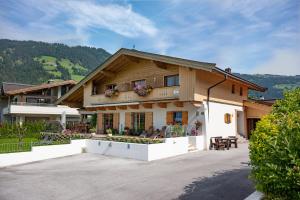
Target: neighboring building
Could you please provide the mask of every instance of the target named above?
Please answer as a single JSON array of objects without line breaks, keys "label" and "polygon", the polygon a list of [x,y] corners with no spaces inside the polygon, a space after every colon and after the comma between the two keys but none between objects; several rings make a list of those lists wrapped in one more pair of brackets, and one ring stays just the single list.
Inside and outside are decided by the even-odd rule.
[{"label": "neighboring building", "polygon": [[[65,116],[67,122],[80,121],[80,115],[77,109],[66,106],[58,106],[54,103],[57,99],[63,95],[77,83],[71,79],[67,81],[63,81],[57,82],[49,81],[48,83],[39,85],[31,85],[15,83],[11,83],[3,82],[0,89],[0,122],[13,122],[22,123],[27,121],[48,120],[57,120],[59,121],[64,120]],[[67,123],[63,121],[62,121],[62,123]]]},{"label": "neighboring building", "polygon": [[254,105],[248,101],[248,90],[255,90],[263,92],[267,89],[240,78],[232,74],[229,68],[224,71],[219,68],[213,63],[207,63],[167,56],[126,49],[120,49],[104,63],[96,69],[58,100],[57,104],[64,104],[74,107],[83,108],[82,114],[98,113],[98,133],[104,133],[106,127],[112,127],[121,131],[126,127],[137,130],[160,129],[169,124],[178,123],[185,125],[194,126],[196,121],[200,121],[202,125],[201,129],[206,139],[206,144],[208,145],[210,137],[217,136],[233,136],[238,134],[247,137],[249,133],[247,125],[247,120],[255,116],[251,115],[261,109],[265,110],[264,105],[257,103]]}]

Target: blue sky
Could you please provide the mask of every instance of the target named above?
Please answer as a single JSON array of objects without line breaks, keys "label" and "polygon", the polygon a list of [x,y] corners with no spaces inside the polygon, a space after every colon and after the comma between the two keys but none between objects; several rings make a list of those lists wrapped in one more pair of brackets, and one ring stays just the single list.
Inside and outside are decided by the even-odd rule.
[{"label": "blue sky", "polygon": [[0,38],[23,40],[33,40],[51,42],[59,42],[71,45],[84,45],[104,48],[112,54],[121,47],[130,48],[135,45],[137,50],[146,51],[197,60],[216,63],[220,68],[231,67],[235,72],[248,73],[286,74],[291,75],[300,74],[300,0],[264,0],[256,1],[245,0],[241,1],[235,0],[177,0],[147,1],[137,0],[133,1],[59,0],[7,0],[0,2]]}]

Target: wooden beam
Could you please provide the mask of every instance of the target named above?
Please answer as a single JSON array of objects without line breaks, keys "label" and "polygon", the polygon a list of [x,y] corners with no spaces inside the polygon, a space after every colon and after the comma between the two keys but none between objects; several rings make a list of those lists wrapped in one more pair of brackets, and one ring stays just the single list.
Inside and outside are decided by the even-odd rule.
[{"label": "wooden beam", "polygon": [[96,110],[102,110],[102,111],[106,110],[105,107],[97,107]]},{"label": "wooden beam", "polygon": [[157,105],[161,108],[167,108],[167,103],[159,102],[161,103],[157,103]]},{"label": "wooden beam", "polygon": [[99,72],[105,76],[110,77],[115,77],[115,73],[112,72],[107,70],[103,70]]},{"label": "wooden beam", "polygon": [[183,107],[183,102],[177,101],[175,101],[174,104],[176,107]]},{"label": "wooden beam", "polygon": [[134,109],[139,109],[139,105],[128,105],[129,108]]},{"label": "wooden beam", "polygon": [[132,62],[136,63],[140,63],[140,59],[136,57],[130,56],[126,56],[127,59]]},{"label": "wooden beam", "polygon": [[151,109],[153,104],[151,103],[144,103],[141,105],[145,108]]},{"label": "wooden beam", "polygon": [[107,109],[110,110],[116,110],[116,106],[108,106]]},{"label": "wooden beam", "polygon": [[165,63],[153,60],[151,61],[159,68],[166,69],[167,68],[167,64]]},{"label": "wooden beam", "polygon": [[124,110],[128,109],[127,108],[127,106],[125,105],[120,105],[122,106],[117,106],[117,109]]}]

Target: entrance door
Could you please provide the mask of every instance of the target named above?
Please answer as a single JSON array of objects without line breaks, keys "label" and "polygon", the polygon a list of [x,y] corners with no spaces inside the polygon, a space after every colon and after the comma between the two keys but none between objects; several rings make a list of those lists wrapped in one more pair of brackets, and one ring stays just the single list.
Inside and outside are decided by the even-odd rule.
[{"label": "entrance door", "polygon": [[103,125],[104,133],[106,133],[106,129],[113,128],[113,114],[111,113],[104,113],[103,116]]},{"label": "entrance door", "polygon": [[247,133],[248,139],[250,139],[252,131],[255,130],[256,126],[256,123],[261,119],[257,118],[248,118],[247,121]]}]

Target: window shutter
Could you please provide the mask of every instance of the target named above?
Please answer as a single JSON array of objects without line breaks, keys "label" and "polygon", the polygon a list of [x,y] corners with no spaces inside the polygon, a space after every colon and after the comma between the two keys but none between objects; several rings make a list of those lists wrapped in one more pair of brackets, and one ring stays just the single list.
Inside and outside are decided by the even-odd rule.
[{"label": "window shutter", "polygon": [[182,125],[188,125],[188,111],[183,111],[182,114]]},{"label": "window shutter", "polygon": [[118,130],[119,128],[119,113],[113,113],[113,128]]},{"label": "window shutter", "polygon": [[173,123],[173,112],[169,112],[171,111],[167,112],[167,116],[165,117],[167,117],[166,121],[167,125],[172,125]]},{"label": "window shutter", "polygon": [[131,128],[131,113],[130,112],[126,112],[125,115],[125,127]]},{"label": "window shutter", "polygon": [[103,130],[103,113],[98,113],[97,116],[97,134],[99,132],[100,134]]},{"label": "window shutter", "polygon": [[149,130],[152,126],[153,128],[153,112],[146,112],[145,115],[145,130]]},{"label": "window shutter", "polygon": [[162,75],[156,75],[155,78],[154,83],[154,87],[160,88],[158,87],[164,87],[164,76]]}]

